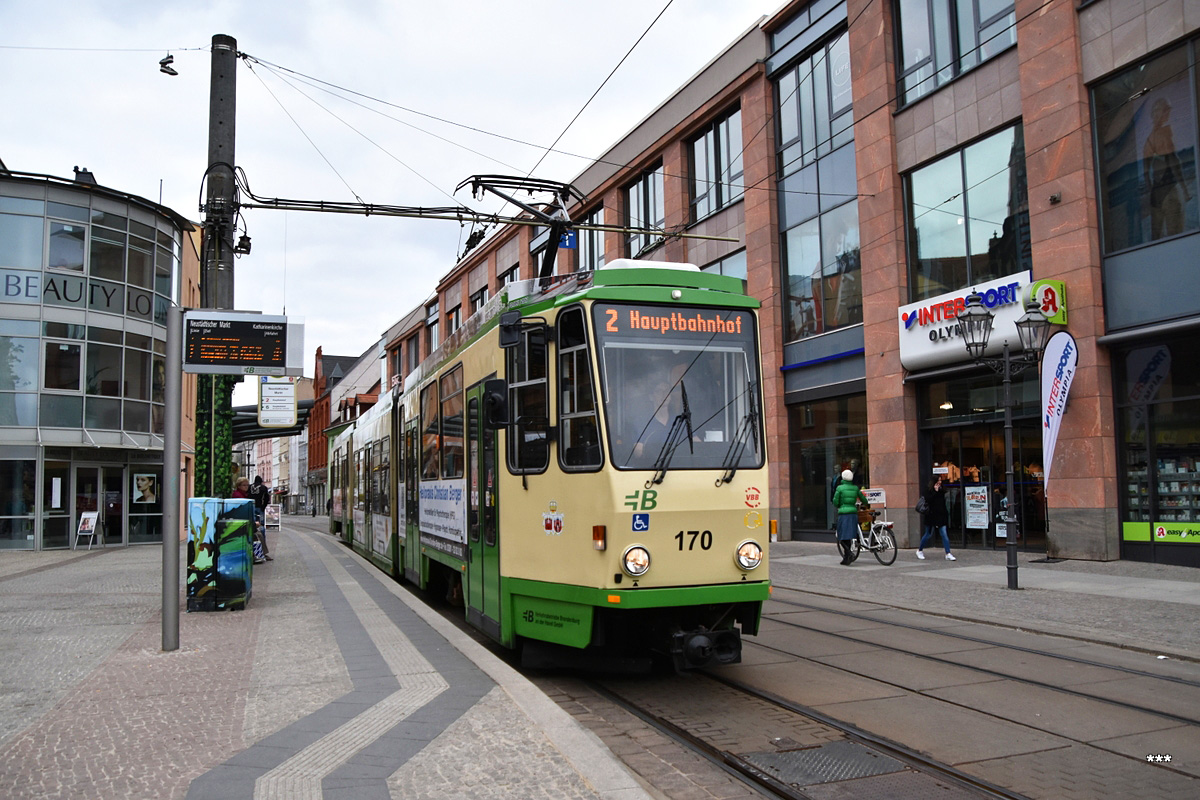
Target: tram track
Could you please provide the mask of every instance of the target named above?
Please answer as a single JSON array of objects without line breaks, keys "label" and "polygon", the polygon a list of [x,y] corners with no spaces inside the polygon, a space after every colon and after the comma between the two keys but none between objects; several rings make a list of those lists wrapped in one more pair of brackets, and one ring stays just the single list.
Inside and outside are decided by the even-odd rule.
[{"label": "tram track", "polygon": [[[1112,695],[1110,681],[1099,682],[1109,692],[1088,691],[1019,674],[1015,669],[995,669],[950,658],[856,636],[817,625],[806,625],[794,619],[783,619],[771,614],[773,623],[793,629],[806,631],[902,654],[936,664],[970,670],[975,673],[1097,702],[1187,725],[1200,725],[1200,710],[1193,705],[1191,714],[1182,714],[1163,708],[1120,699]],[[866,613],[829,608],[825,605],[780,598],[777,591],[773,604],[930,635],[1050,660],[1061,663],[1107,671],[1123,676],[1162,682],[1169,686],[1200,690],[1200,679],[1191,679],[1072,655],[1066,652],[1055,652],[947,630],[938,627],[908,623],[891,619],[885,621]],[[883,675],[871,674],[872,679],[900,689],[910,688]],[[799,655],[757,641],[756,645],[793,657]],[[775,588],[804,594],[803,590],[794,587],[779,586]]]},{"label": "tram track", "polygon": [[[935,617],[965,624],[981,624],[993,628],[1023,632],[1030,632],[1085,644],[1111,647],[1117,650],[1155,655],[1159,651],[1093,637],[1066,634],[1059,631],[1048,632],[1034,631],[1024,627],[1009,625],[993,620],[982,621],[975,617],[959,616],[939,610]],[[804,587],[787,586],[774,579],[772,585],[773,591],[788,591],[833,602],[840,602],[852,599],[839,594],[818,592]],[[912,611],[912,609],[878,600],[855,597],[852,602],[876,607],[882,610]],[[1167,657],[1173,661],[1200,664],[1200,658],[1176,653]],[[813,609],[853,617],[854,612],[841,611],[822,605],[808,604]],[[893,624],[897,627],[908,627],[914,630],[937,632],[936,628],[910,625],[887,620],[888,624]],[[861,613],[858,617],[866,621],[882,622],[876,618]],[[773,596],[772,602],[802,605]],[[960,636],[966,640],[970,637]]]},{"label": "tram track", "polygon": [[[946,798],[1002,798],[1012,800],[1024,797],[945,765],[904,746],[724,676],[718,671],[691,675],[621,681],[593,678],[582,681],[589,689],[765,797],[789,800],[827,796],[833,783],[840,792],[856,797],[935,796]],[[680,680],[689,684],[683,692],[671,690]],[[740,709],[735,721],[728,710]]]}]

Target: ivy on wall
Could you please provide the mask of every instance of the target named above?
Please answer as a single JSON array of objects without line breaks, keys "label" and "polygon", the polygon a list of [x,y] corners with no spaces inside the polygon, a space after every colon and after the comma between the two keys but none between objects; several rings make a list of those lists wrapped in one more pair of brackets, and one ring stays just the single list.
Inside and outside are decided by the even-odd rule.
[{"label": "ivy on wall", "polygon": [[233,419],[232,402],[233,388],[242,378],[234,376],[199,374],[197,385],[196,434],[196,474],[195,491],[198,496],[219,497],[231,497],[233,477],[230,466],[233,462],[232,423]]}]

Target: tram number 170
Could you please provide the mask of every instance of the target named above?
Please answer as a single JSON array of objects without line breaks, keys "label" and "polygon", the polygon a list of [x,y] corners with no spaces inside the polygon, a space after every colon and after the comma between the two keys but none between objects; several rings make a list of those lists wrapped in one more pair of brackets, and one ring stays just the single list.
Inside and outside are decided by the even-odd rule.
[{"label": "tram number 170", "polygon": [[697,545],[697,539],[699,539],[699,548],[703,550],[709,550],[712,545],[712,534],[710,530],[700,531],[694,531],[681,531],[674,537],[678,543],[678,549],[682,552],[685,548],[685,540],[686,542],[686,549],[690,551],[696,549]]}]

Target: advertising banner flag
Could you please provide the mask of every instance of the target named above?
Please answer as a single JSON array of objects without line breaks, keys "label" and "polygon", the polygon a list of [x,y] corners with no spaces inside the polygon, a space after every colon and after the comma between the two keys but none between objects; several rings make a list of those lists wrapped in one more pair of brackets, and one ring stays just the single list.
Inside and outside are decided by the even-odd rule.
[{"label": "advertising banner flag", "polygon": [[1041,372],[1041,402],[1043,461],[1043,489],[1047,492],[1055,447],[1071,384],[1077,368],[1078,350],[1074,338],[1066,331],[1060,331],[1051,337],[1044,351]]}]

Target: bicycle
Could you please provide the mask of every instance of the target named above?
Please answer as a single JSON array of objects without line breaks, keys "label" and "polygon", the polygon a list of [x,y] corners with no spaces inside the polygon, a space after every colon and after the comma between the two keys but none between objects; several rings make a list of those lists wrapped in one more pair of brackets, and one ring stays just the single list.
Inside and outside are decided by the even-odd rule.
[{"label": "bicycle", "polygon": [[858,536],[854,539],[850,559],[851,564],[863,549],[873,552],[879,563],[886,566],[894,563],[897,557],[896,543],[893,532],[894,521],[879,521],[880,511],[872,509],[868,512],[872,519],[869,529],[864,531],[859,527]]}]

